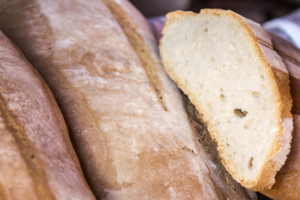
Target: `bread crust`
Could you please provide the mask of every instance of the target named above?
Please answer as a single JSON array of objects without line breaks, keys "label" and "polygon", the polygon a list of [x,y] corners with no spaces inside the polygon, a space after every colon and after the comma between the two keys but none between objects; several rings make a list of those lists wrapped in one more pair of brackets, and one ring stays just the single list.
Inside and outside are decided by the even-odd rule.
[{"label": "bread crust", "polygon": [[[256,199],[255,194],[245,190],[235,182],[235,187],[230,187],[230,183],[213,173],[211,163],[203,148],[197,141],[197,136],[190,126],[180,93],[175,85],[167,76],[158,57],[156,44],[148,28],[133,25],[141,23],[136,21],[140,16],[132,13],[124,13],[119,5],[125,6],[129,2],[121,1],[105,1],[108,7],[101,1],[65,0],[67,1],[31,1],[36,13],[23,17],[29,10],[19,8],[24,1],[20,1],[12,5],[8,3],[0,13],[0,19],[5,18],[7,23],[0,20],[0,28],[7,32],[26,54],[27,57],[40,72],[50,86],[65,116],[72,140],[82,165],[85,176],[93,191],[98,199],[224,199],[228,198],[245,199]],[[12,30],[9,22],[13,16],[17,22]],[[142,60],[139,50],[145,51],[146,59]],[[128,23],[127,27],[134,30],[124,30],[121,23]],[[35,30],[39,30],[40,35],[32,35]],[[148,68],[142,65],[149,59]],[[165,110],[161,100],[157,97],[162,97],[165,104]],[[136,37],[135,42],[127,37]],[[157,93],[154,88],[158,88],[161,92]],[[63,9],[68,7],[68,13]],[[42,15],[43,23],[39,21]],[[21,35],[19,30],[24,30]]]},{"label": "bread crust", "polygon": [[270,32],[269,31],[269,35],[272,37],[272,41],[274,49],[281,57],[288,71],[290,80],[291,82],[290,86],[291,88],[291,96],[293,100],[292,111],[293,114],[300,114],[300,99],[299,95],[300,93],[298,85],[299,85],[298,81],[296,81],[300,79],[299,66],[300,68],[300,50],[292,44],[289,42],[274,34]]},{"label": "bread crust", "polygon": [[0,130],[1,134],[0,143],[0,199],[21,199],[28,200],[43,199],[47,200],[62,199],[81,199],[94,200],[95,198],[85,180],[76,155],[69,138],[68,131],[61,113],[53,96],[47,85],[36,71],[24,57],[22,53],[6,38],[4,34],[0,30]]},{"label": "bread crust", "polygon": [[300,195],[300,187],[298,183],[299,181],[299,162],[300,154],[299,156],[300,122],[300,118],[299,105],[300,99],[299,94],[300,80],[299,82],[300,76],[299,70],[300,64],[299,59],[300,51],[299,49],[287,41],[272,33],[268,33],[271,35],[274,49],[281,57],[286,66],[289,73],[290,84],[291,90],[291,94],[293,101],[292,114],[293,112],[294,129],[290,152],[285,163],[285,164],[277,174],[275,178],[276,182],[273,187],[269,190],[261,190],[260,192],[274,199],[278,200],[282,200],[287,199],[294,200],[299,199]]},{"label": "bread crust", "polygon": [[[230,160],[226,160],[226,156],[224,153],[224,147],[218,144],[218,150],[222,158],[222,162],[231,175],[244,186],[256,191],[263,189],[271,188],[275,181],[275,176],[285,162],[290,146],[292,123],[291,114],[290,112],[292,104],[289,87],[289,80],[287,71],[278,54],[270,48],[272,45],[270,37],[259,25],[246,19],[231,11],[227,11],[215,9],[205,9],[201,11],[199,15],[211,14],[219,16],[223,14],[235,18],[248,34],[252,45],[256,48],[257,55],[264,61],[268,71],[268,75],[271,80],[273,80],[273,87],[277,97],[278,105],[278,112],[277,116],[281,119],[282,123],[277,125],[280,129],[273,142],[272,146],[267,153],[263,166],[260,171],[261,172],[256,181],[245,180],[236,173],[234,167],[231,165]],[[180,88],[186,93],[193,104],[194,104],[201,115],[208,124],[208,128],[213,139],[217,142],[216,131],[214,127],[210,125],[209,119],[205,116],[209,115],[203,112],[202,106],[198,100],[195,94],[194,94],[186,88],[185,83],[181,82],[179,77],[172,71],[172,68],[164,57],[163,50],[163,41],[162,39],[160,44],[162,60],[166,70],[178,86]],[[185,16],[195,16],[195,14],[181,12],[181,10],[168,14],[166,24],[163,30],[163,36],[172,22],[172,21]]]}]

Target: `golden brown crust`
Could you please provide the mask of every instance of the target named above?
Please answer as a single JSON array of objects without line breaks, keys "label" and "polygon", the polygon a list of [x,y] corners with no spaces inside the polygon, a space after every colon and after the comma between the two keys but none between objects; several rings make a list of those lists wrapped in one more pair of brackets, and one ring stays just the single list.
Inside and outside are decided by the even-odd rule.
[{"label": "golden brown crust", "polygon": [[294,130],[293,137],[291,145],[291,150],[289,154],[285,164],[281,169],[276,176],[276,182],[273,187],[269,190],[261,190],[260,192],[272,198],[277,200],[281,200],[288,199],[295,200],[300,198],[300,194],[299,175],[300,170],[299,161],[300,158],[299,153],[300,126],[299,105],[300,100],[299,91],[300,84],[299,77],[299,69],[300,65],[299,60],[300,50],[295,47],[287,41],[271,33],[274,50],[278,52],[286,66],[289,73],[291,92],[293,103],[292,113],[293,113]]},{"label": "golden brown crust", "polygon": [[[276,54],[274,54],[273,47],[270,43],[271,38],[268,35],[266,31],[263,30],[257,34],[255,31],[253,36],[257,39],[257,43],[263,51],[262,56],[266,61],[266,63],[269,62],[269,68],[273,71],[269,72],[271,77],[275,77],[272,79],[276,81],[274,85],[275,90],[278,94],[276,95],[280,98],[276,101],[280,102],[278,110],[279,110],[278,116],[282,119],[282,123],[286,119],[292,118],[291,111],[292,105],[292,101],[290,89],[289,84],[290,82],[289,77],[285,70],[283,72],[282,67],[278,67],[278,62],[282,65],[281,58]],[[269,188],[273,185],[275,180],[272,178],[281,168],[284,162],[280,165],[276,162],[270,159],[265,165],[266,167],[261,171],[262,176],[258,182],[261,182],[261,185],[257,185],[257,187],[251,189],[257,190],[261,190]],[[279,139],[273,142],[273,147],[269,152],[267,157],[271,158],[280,150],[281,146]],[[276,137],[278,138],[282,137],[286,127],[281,124],[279,133],[282,133]],[[257,30],[259,28],[253,29],[255,28],[248,26],[253,30]],[[269,185],[268,187],[264,187],[264,185]],[[283,159],[287,156],[283,154],[284,158]],[[272,182],[267,183],[271,180]],[[269,39],[265,38],[269,37]]]},{"label": "golden brown crust", "polygon": [[[48,185],[45,170],[41,161],[39,157],[39,153],[34,144],[30,140],[27,135],[28,134],[25,129],[21,122],[18,120],[18,116],[13,113],[9,108],[9,102],[0,94],[0,110],[1,116],[5,125],[6,130],[11,134],[15,141],[15,143],[18,148],[20,153],[20,157],[26,162],[26,166],[22,166],[22,170],[26,170],[26,169],[32,181],[32,187],[34,191],[35,196],[39,199],[55,200],[54,196]],[[9,177],[13,179],[17,177]],[[5,94],[5,92],[1,91],[2,92]],[[12,89],[14,88],[9,88]]]},{"label": "golden brown crust", "polygon": [[164,34],[164,31],[166,28],[167,27],[171,24],[177,19],[185,16],[197,16],[197,13],[192,12],[188,11],[189,12],[181,11],[173,11],[175,12],[171,12],[166,15],[167,20],[166,21],[164,25],[164,30],[163,28],[162,34]]},{"label": "golden brown crust", "polygon": [[293,101],[292,113],[295,114],[300,114],[300,98],[299,93],[300,95],[299,87],[300,71],[299,73],[300,63],[300,50],[292,44],[291,43],[272,33],[268,33],[271,35],[273,44],[274,44],[274,49],[281,57],[286,66],[289,73],[291,84],[290,83],[291,90],[291,94]]},{"label": "golden brown crust", "polygon": [[[75,148],[82,164],[84,173],[98,199],[225,199],[226,197],[219,191],[219,187],[228,187],[219,184],[217,175],[211,174],[209,162],[206,162],[206,154],[202,147],[193,139],[197,137],[190,127],[181,97],[176,87],[165,74],[155,51],[151,50],[151,57],[154,62],[167,110],[162,107],[153,88],[153,82],[148,78],[140,58],[136,53],[135,42],[129,41],[130,33],[126,35],[114,16],[102,1],[79,1],[35,1],[36,6],[35,15],[23,16],[25,10],[16,5],[25,2],[20,0],[13,7],[5,6],[4,12],[0,13],[0,19],[6,18],[8,23],[14,16],[17,22],[12,30],[10,23],[0,25],[18,44],[49,84],[59,104],[66,119]],[[247,195],[243,191],[239,191],[236,198],[243,199],[256,199]],[[42,24],[38,16],[44,16]],[[125,16],[124,20],[135,21]],[[69,12],[63,11],[66,6]],[[139,34],[144,39],[145,35]],[[49,33],[46,37],[45,31]]]},{"label": "golden brown crust", "polygon": [[1,167],[0,174],[0,197],[11,199],[44,199],[48,200],[72,198],[77,199],[95,199],[85,181],[76,155],[70,141],[64,120],[51,92],[34,68],[27,62],[21,52],[0,32],[0,122],[0,129],[1,133],[0,146],[0,163]]},{"label": "golden brown crust", "polygon": [[285,164],[277,174],[276,177],[276,182],[270,190],[261,190],[260,192],[269,197],[273,199],[279,200],[283,200],[287,199],[291,200],[295,200],[299,199],[300,195],[299,186],[300,188],[299,182],[300,164],[299,166],[300,160],[300,155],[299,157],[300,148],[299,150],[300,132],[300,116],[296,113],[294,116],[293,114],[294,130],[293,137],[291,147],[291,151],[289,155]]},{"label": "golden brown crust", "polygon": [[[237,19],[248,35],[252,44],[256,49],[257,55],[265,62],[270,80],[273,80],[274,90],[276,94],[278,103],[278,118],[282,119],[282,123],[285,118],[291,118],[290,107],[291,109],[292,104],[289,87],[289,81],[286,69],[278,55],[270,49],[270,37],[260,26],[254,28],[255,24],[246,23],[242,17],[230,11],[227,11],[215,9],[205,9],[201,10],[200,14],[210,14],[218,16],[224,14]],[[224,155],[224,147],[218,144],[218,150],[222,158],[223,163],[234,178],[236,178],[241,184],[254,190],[259,190],[263,188],[269,188],[274,184],[275,180],[274,178],[276,174],[282,166],[286,157],[288,151],[287,147],[284,151],[286,155],[280,156],[280,163],[271,159],[280,151],[282,151],[280,138],[285,134],[285,138],[291,136],[291,133],[285,133],[285,130],[282,124],[277,125],[280,130],[278,135],[274,137],[275,139],[272,146],[267,155],[259,177],[257,181],[247,181],[237,175],[234,168],[231,164],[229,160],[223,159],[227,156]],[[190,100],[196,107],[198,111],[203,112],[202,106],[198,101],[196,95],[194,94],[185,87],[185,83],[181,82],[179,77],[172,71],[171,65],[170,67],[162,52],[162,58],[164,65],[168,72],[179,88],[184,88],[184,92],[188,95]],[[188,15],[195,16],[195,14],[175,11],[175,12],[167,15],[167,20],[162,34],[164,34],[170,24],[177,19]],[[216,130],[209,124],[209,120],[206,113],[200,113],[206,123],[208,123],[208,129],[214,141],[217,141]],[[273,61],[274,57],[277,59],[276,62]],[[265,45],[269,48],[264,48]]]},{"label": "golden brown crust", "polygon": [[[275,80],[274,85],[274,89],[277,94],[278,98],[279,105],[278,112],[279,110],[278,117],[282,119],[282,123],[285,118],[292,118],[291,112],[292,102],[289,85],[290,81],[284,65],[283,64],[280,57],[272,50],[271,38],[259,25],[236,14],[234,12],[228,11],[232,16],[238,19],[243,23],[245,21],[244,26],[252,36],[252,44],[257,48],[256,52],[260,52],[259,55],[264,61],[268,67],[269,71],[269,76],[271,80]],[[279,151],[280,151],[281,145],[279,139],[276,139],[273,143],[272,147],[267,154],[263,169],[261,171],[261,175],[256,183],[250,182],[240,182],[244,185],[254,190],[260,190],[266,188],[271,188],[275,181],[274,177],[279,170],[282,166],[284,162],[281,165],[271,159],[269,159]],[[274,138],[278,138],[282,137],[285,131],[283,126],[284,125],[280,124],[280,129],[279,133],[282,133]],[[284,161],[287,155],[283,155],[283,157]],[[250,186],[254,184],[256,186]],[[277,60],[274,62],[275,58]]]}]

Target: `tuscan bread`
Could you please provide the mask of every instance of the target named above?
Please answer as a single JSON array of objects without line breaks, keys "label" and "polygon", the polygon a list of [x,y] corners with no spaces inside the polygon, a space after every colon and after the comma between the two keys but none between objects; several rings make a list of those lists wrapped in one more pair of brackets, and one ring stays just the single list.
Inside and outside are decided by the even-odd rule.
[{"label": "tuscan bread", "polygon": [[179,11],[168,14],[160,45],[160,50],[164,67],[171,77],[189,98],[208,124],[208,128],[212,137],[218,143],[218,149],[224,165],[234,178],[243,185],[253,190],[270,189],[275,182],[275,176],[285,162],[290,149],[291,133],[293,128],[291,110],[292,103],[290,94],[288,73],[280,57],[272,48],[271,38],[266,31],[257,24],[230,11],[205,9],[198,14]]},{"label": "tuscan bread", "polygon": [[293,104],[292,109],[294,129],[290,152],[284,165],[281,169],[277,174],[275,178],[276,182],[270,190],[259,191],[273,199],[278,200],[296,200],[300,199],[300,187],[299,183],[300,179],[300,151],[299,147],[300,137],[300,69],[300,50],[289,42],[275,35],[276,34],[269,33],[272,38],[273,48],[281,57],[289,73],[290,84],[291,90],[291,95],[293,100]]},{"label": "tuscan bread", "polygon": [[10,200],[14,199],[31,200],[58,200],[62,199],[69,200],[96,200],[87,184],[83,176],[77,157],[70,141],[67,128],[65,122],[52,94],[48,87],[37,72],[24,57],[22,53],[6,38],[4,34],[0,30],[0,139],[0,200]]},{"label": "tuscan bread", "polygon": [[140,199],[241,199],[258,199],[254,193],[242,187],[227,174],[223,168],[216,168],[221,163],[215,154],[209,155],[210,145],[205,146],[198,142],[199,137],[195,119],[189,121],[181,95],[173,82],[169,79],[160,63],[156,41],[151,33],[146,21],[127,1],[75,0],[54,1],[36,0],[16,0],[2,2],[0,13],[0,27],[21,49],[50,86],[65,117],[72,141],[82,166],[85,177],[97,199]]}]

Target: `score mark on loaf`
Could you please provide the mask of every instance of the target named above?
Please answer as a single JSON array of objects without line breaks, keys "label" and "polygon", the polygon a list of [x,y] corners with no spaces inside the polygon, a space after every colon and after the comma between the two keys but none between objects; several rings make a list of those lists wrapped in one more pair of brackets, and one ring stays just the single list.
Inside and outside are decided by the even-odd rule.
[{"label": "score mark on loaf", "polygon": [[[40,73],[52,90],[66,120],[72,142],[77,153],[85,176],[97,199],[237,199],[258,199],[254,193],[242,187],[227,174],[223,168],[215,169],[214,163],[219,163],[217,155],[210,156],[199,142],[197,133],[190,124],[181,95],[176,87],[166,74],[159,60],[155,40],[143,18],[127,1],[104,1],[108,4],[112,3],[113,7],[120,6],[121,11],[117,11],[121,18],[128,22],[137,24],[132,30],[126,33],[116,13],[112,13],[108,6],[101,0],[86,1],[82,0],[47,1],[43,0],[16,0],[12,2],[4,2],[0,11],[0,27],[21,49],[29,60]],[[145,69],[142,56],[136,51],[140,49],[131,37],[131,31],[140,39],[144,40],[143,46],[152,64],[149,70]],[[128,13],[123,15],[123,10]]]}]

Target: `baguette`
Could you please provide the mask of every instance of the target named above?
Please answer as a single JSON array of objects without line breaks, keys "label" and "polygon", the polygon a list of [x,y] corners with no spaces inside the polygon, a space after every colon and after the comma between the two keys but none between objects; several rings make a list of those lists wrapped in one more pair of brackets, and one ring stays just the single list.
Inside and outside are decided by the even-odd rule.
[{"label": "baguette", "polygon": [[290,112],[292,104],[289,86],[289,79],[287,71],[280,57],[272,48],[271,38],[266,31],[257,24],[230,11],[207,9],[201,11],[199,15],[189,12],[183,12],[179,11],[168,14],[161,41],[160,47],[163,63],[167,72],[177,84],[187,95],[208,124],[208,128],[212,137],[218,143],[218,149],[224,165],[234,178],[244,186],[253,190],[259,190],[270,189],[275,182],[275,176],[285,162],[290,146],[292,127],[292,116]]},{"label": "baguette", "polygon": [[21,49],[50,86],[56,98],[66,120],[74,147],[81,163],[85,177],[97,199],[235,199],[258,199],[254,193],[242,187],[227,174],[228,181],[221,175],[224,171],[216,173],[215,165],[218,161],[210,161],[211,157],[205,151],[204,147],[197,141],[198,137],[196,130],[191,126],[180,94],[176,86],[167,76],[159,60],[156,42],[144,18],[126,1],[93,0],[88,2],[81,0],[48,1],[40,0],[31,1],[18,0],[11,2],[5,2],[0,13],[0,27]]},{"label": "baguette", "polygon": [[52,200],[56,199],[89,200],[95,199],[83,176],[78,160],[69,138],[68,131],[61,113],[49,88],[36,71],[28,62],[20,51],[6,38],[4,34],[0,30],[0,135],[0,200],[14,199],[31,200]]}]

